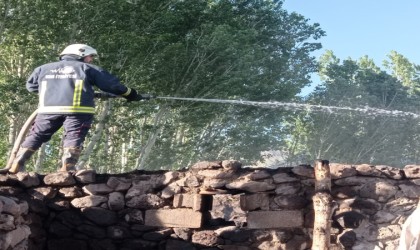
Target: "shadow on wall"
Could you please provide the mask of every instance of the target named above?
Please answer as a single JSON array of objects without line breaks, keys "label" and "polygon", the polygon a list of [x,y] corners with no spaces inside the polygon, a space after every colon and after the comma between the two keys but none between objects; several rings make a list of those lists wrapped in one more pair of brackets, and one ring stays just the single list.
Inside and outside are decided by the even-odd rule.
[{"label": "shadow on wall", "polygon": [[[82,170],[75,173],[54,173],[43,176],[35,173],[19,173],[15,175],[0,175],[1,212],[0,237],[1,249],[104,249],[162,249],[166,250],[181,249],[238,249],[243,250],[264,249],[311,249],[314,221],[313,197],[314,193],[314,168],[307,165],[276,169],[244,168],[236,161],[198,162],[185,171],[159,171],[155,172],[139,171],[115,175],[97,174],[91,170]],[[331,249],[373,249],[377,246],[390,249],[397,246],[401,225],[416,206],[420,189],[417,184],[420,176],[420,166],[407,166],[403,169],[382,166],[330,164],[332,191],[335,207],[332,219]]]}]

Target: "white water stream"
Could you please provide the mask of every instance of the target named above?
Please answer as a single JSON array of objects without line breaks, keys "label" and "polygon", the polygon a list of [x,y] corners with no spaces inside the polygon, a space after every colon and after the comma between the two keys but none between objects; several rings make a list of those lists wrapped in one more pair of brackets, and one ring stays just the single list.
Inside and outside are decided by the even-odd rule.
[{"label": "white water stream", "polygon": [[239,105],[244,105],[260,107],[267,108],[280,108],[286,110],[317,112],[338,113],[342,113],[336,111],[352,111],[361,113],[365,115],[371,115],[375,116],[378,115],[382,116],[401,117],[405,117],[420,118],[420,115],[415,113],[395,110],[388,110],[376,108],[366,107],[360,108],[356,108],[333,106],[316,105],[299,103],[287,102],[278,102],[274,101],[268,102],[263,102],[240,100],[234,100],[212,99],[192,98],[170,97],[155,97],[161,99],[176,100],[193,101],[202,102],[219,103]]}]

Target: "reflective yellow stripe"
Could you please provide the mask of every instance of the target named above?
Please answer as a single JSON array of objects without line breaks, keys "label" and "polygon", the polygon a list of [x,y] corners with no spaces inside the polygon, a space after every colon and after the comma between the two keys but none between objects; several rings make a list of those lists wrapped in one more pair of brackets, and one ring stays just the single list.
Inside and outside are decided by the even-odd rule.
[{"label": "reflective yellow stripe", "polygon": [[83,80],[76,80],[75,85],[74,95],[73,100],[73,106],[80,106],[81,102],[81,97],[83,89]]},{"label": "reflective yellow stripe", "polygon": [[131,93],[131,89],[130,88],[126,88],[128,89],[124,94],[123,92],[122,96],[127,96]]},{"label": "reflective yellow stripe", "polygon": [[42,85],[39,95],[39,106],[42,107],[44,106],[44,101],[45,95],[47,88],[47,81],[42,81],[41,87]]},{"label": "reflective yellow stripe", "polygon": [[38,113],[88,113],[92,114],[95,113],[95,108],[91,107],[81,106],[49,106],[45,107],[41,107],[38,109]]}]

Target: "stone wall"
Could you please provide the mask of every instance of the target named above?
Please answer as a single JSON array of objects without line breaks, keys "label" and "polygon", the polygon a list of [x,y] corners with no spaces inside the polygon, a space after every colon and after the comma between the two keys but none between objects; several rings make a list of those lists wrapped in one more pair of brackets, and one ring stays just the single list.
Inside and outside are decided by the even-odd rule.
[{"label": "stone wall", "polygon": [[[314,171],[312,167],[304,165],[291,168],[265,169],[242,168],[240,163],[235,161],[200,162],[183,171],[134,172],[117,175],[97,174],[91,170],[82,170],[75,173],[54,173],[43,176],[33,173],[19,173],[15,175],[0,175],[0,249],[69,249],[128,250],[135,249],[184,250],[215,249],[237,250],[310,249],[314,215],[311,198],[314,193]],[[335,211],[332,218],[332,249],[395,249],[403,222],[416,206],[420,192],[420,166],[410,166],[400,169],[384,166],[330,164]]]}]

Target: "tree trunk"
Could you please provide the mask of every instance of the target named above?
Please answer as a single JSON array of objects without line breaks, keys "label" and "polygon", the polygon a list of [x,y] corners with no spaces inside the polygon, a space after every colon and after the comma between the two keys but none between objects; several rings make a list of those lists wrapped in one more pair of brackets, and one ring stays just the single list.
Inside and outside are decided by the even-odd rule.
[{"label": "tree trunk", "polygon": [[141,150],[139,156],[136,161],[136,169],[144,169],[145,164],[148,157],[155,143],[158,136],[163,128],[162,124],[160,124],[162,120],[166,117],[167,111],[166,107],[162,107],[156,115],[154,121],[154,127],[157,128],[153,133],[151,133],[148,139],[146,144]]},{"label": "tree trunk", "polygon": [[78,164],[77,164],[79,169],[85,168],[84,167],[95,146],[99,141],[101,137],[103,130],[105,126],[106,117],[108,116],[110,108],[110,104],[109,101],[104,101],[104,106],[98,120],[98,122],[95,128],[95,132],[90,141],[88,145],[84,151],[82,157],[81,155],[80,160]]},{"label": "tree trunk", "polygon": [[34,171],[38,173],[39,173],[42,168],[43,162],[44,164],[45,156],[45,150],[47,143],[43,143],[39,149],[37,153],[37,159],[35,163]]},{"label": "tree trunk", "polygon": [[8,119],[9,121],[10,127],[9,125],[8,142],[8,155],[10,158],[14,143],[16,139],[17,124],[16,119],[15,120],[13,116]]},{"label": "tree trunk", "polygon": [[332,207],[331,184],[331,179],[329,166],[329,162],[324,160],[316,160],[314,169],[315,171],[315,194],[313,198],[315,217],[314,224],[313,239],[312,250],[326,250],[330,249],[330,237],[331,223]]}]

